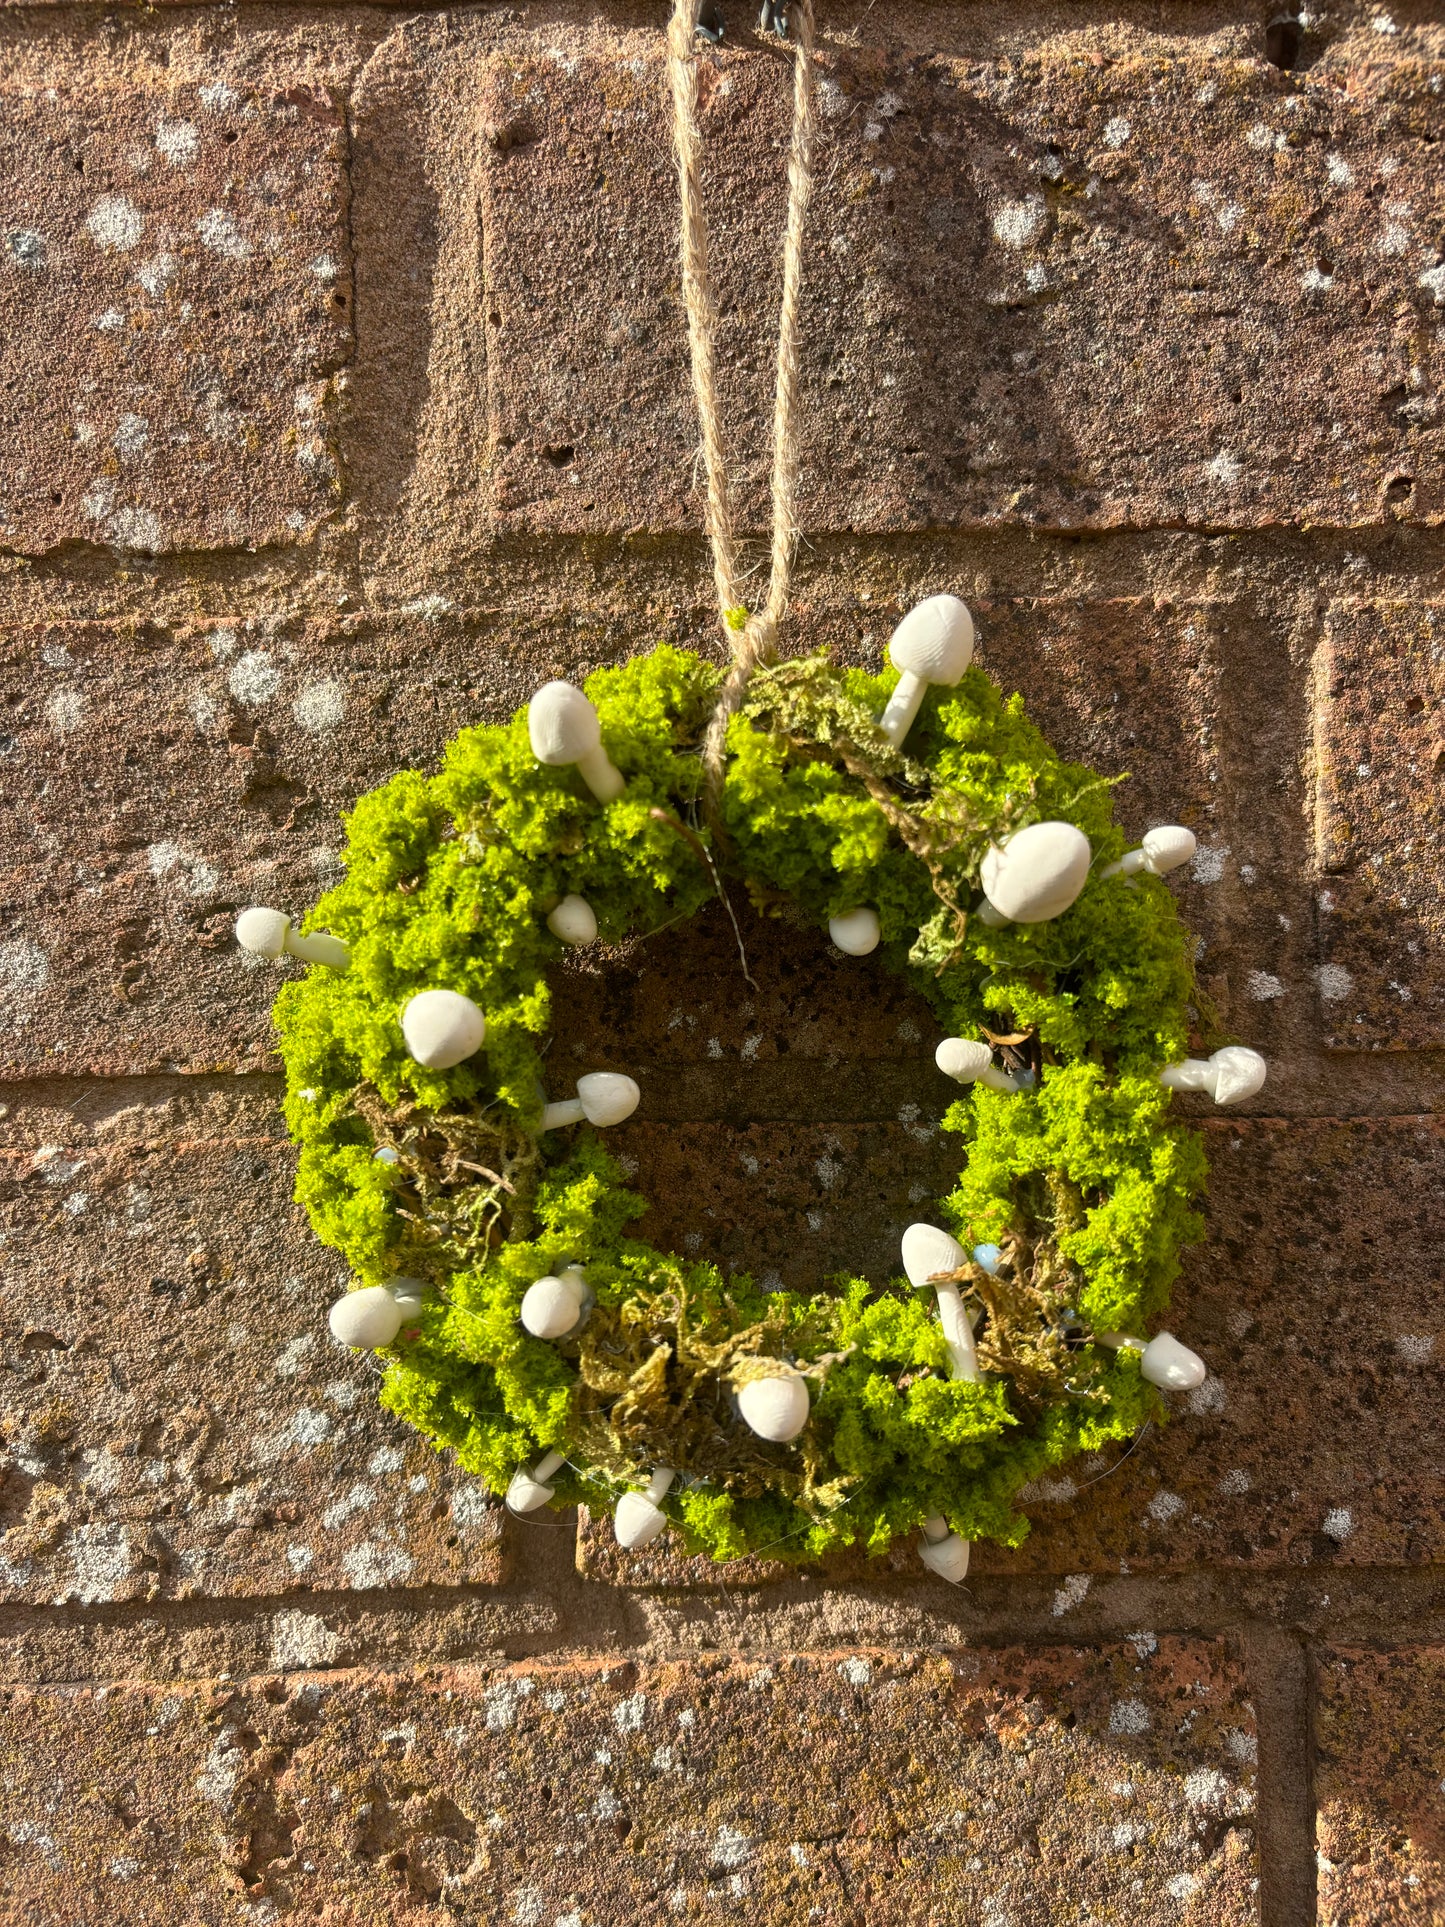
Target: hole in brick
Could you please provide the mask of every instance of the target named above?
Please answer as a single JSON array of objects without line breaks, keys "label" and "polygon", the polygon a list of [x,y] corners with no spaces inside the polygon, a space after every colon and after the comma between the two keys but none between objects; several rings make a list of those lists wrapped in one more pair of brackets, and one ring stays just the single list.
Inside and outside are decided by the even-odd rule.
[{"label": "hole in brick", "polygon": [[51,501],[53,505],[60,506],[63,501],[63,494],[59,491],[51,491]]},{"label": "hole in brick", "polygon": [[54,1351],[65,1351],[70,1349],[70,1342],[49,1331],[29,1331],[22,1338],[21,1350],[27,1353]]},{"label": "hole in brick", "polygon": [[1412,715],[1417,715],[1421,713],[1425,706],[1423,697],[1415,695],[1408,698],[1405,706],[1408,713]]},{"label": "hole in brick", "polygon": [[1415,490],[1415,482],[1413,478],[1405,476],[1394,476],[1385,485],[1384,498],[1387,504],[1398,506],[1408,503]]},{"label": "hole in brick", "polygon": [[1290,70],[1296,65],[1301,47],[1303,32],[1300,19],[1284,13],[1270,20],[1265,27],[1266,56],[1270,63],[1283,70]]},{"label": "hole in brick", "polygon": [[233,144],[239,139],[239,130],[232,129],[226,132],[223,138],[226,144]]},{"label": "hole in brick", "polygon": [[572,445],[552,445],[544,448],[543,455],[548,464],[559,469],[569,466],[574,460],[575,451]]}]

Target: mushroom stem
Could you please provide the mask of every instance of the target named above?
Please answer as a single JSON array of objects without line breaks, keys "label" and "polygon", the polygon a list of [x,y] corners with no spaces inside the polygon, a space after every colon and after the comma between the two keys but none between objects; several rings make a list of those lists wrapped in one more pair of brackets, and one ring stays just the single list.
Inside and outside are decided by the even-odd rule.
[{"label": "mushroom stem", "polygon": [[608,803],[621,795],[625,787],[625,780],[600,744],[595,748],[585,752],[577,758],[577,768],[599,802]]},{"label": "mushroom stem", "polygon": [[924,1542],[919,1549],[921,1562],[930,1570],[949,1583],[959,1584],[967,1574],[970,1554],[970,1542],[953,1533],[941,1515],[932,1515],[922,1521],[921,1530]]},{"label": "mushroom stem", "polygon": [[515,1513],[531,1512],[550,1502],[555,1494],[555,1488],[548,1482],[565,1462],[565,1455],[560,1450],[549,1451],[530,1472],[524,1467],[517,1470],[509,1484],[505,1501],[509,1509]]},{"label": "mushroom stem", "polygon": [[348,946],[340,939],[328,933],[318,932],[308,934],[298,933],[293,926],[287,933],[286,946],[288,952],[299,959],[311,963],[319,964],[344,973],[350,966],[350,952]]},{"label": "mushroom stem", "polygon": [[879,719],[879,727],[889,738],[895,747],[900,747],[916,717],[929,685],[926,678],[906,669],[901,675]]},{"label": "mushroom stem", "polygon": [[581,1100],[575,1098],[548,1103],[544,1108],[540,1128],[542,1132],[583,1122],[585,1117],[584,1109]]},{"label": "mushroom stem", "polygon": [[940,1321],[951,1362],[950,1377],[957,1381],[977,1383],[980,1376],[972,1328],[957,1283],[934,1279]]},{"label": "mushroom stem", "polygon": [[625,1549],[641,1549],[657,1538],[667,1525],[666,1515],[661,1511],[661,1504],[676,1476],[675,1470],[656,1467],[644,1492],[630,1491],[623,1494],[614,1512],[614,1530],[619,1544]]}]

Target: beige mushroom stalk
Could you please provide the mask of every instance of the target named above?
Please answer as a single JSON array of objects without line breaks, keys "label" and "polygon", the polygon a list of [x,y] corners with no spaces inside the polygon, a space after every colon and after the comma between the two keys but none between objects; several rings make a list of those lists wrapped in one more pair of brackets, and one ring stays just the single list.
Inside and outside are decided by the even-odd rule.
[{"label": "beige mushroom stalk", "polygon": [[574,1264],[566,1267],[558,1274],[545,1276],[535,1281],[523,1296],[519,1313],[521,1323],[530,1334],[543,1340],[554,1340],[568,1335],[578,1328],[595,1299],[582,1268]]},{"label": "beige mushroom stalk", "polygon": [[242,912],[236,920],[235,935],[241,947],[251,954],[273,961],[287,954],[306,962],[324,965],[339,972],[345,972],[351,963],[349,947],[340,939],[327,933],[302,934],[288,914],[272,908],[252,907]]},{"label": "beige mushroom stalk", "polygon": [[672,1469],[658,1468],[653,1470],[646,1491],[630,1491],[623,1494],[614,1512],[614,1531],[619,1545],[628,1550],[640,1549],[652,1543],[666,1527],[668,1521],[660,1506],[677,1475]]},{"label": "beige mushroom stalk", "polygon": [[969,1542],[950,1530],[942,1515],[932,1515],[922,1522],[921,1530],[923,1541],[919,1549],[920,1560],[927,1568],[951,1584],[959,1584],[968,1572],[971,1546]]},{"label": "beige mushroom stalk", "polygon": [[1261,1054],[1244,1046],[1227,1046],[1215,1051],[1208,1060],[1187,1059],[1160,1071],[1159,1082],[1172,1090],[1205,1091],[1220,1107],[1240,1102],[1256,1094],[1266,1081],[1267,1063]]},{"label": "beige mushroom stalk", "polygon": [[1130,876],[1143,872],[1161,877],[1193,859],[1197,847],[1195,835],[1183,826],[1161,826],[1147,831],[1140,847],[1129,851],[1121,858],[1102,867],[1099,873],[1101,877]]},{"label": "beige mushroom stalk", "polygon": [[514,1513],[523,1514],[536,1510],[550,1502],[555,1495],[555,1488],[548,1482],[566,1461],[564,1452],[554,1450],[549,1452],[529,1471],[525,1468],[519,1468],[510,1481],[505,1498],[506,1505]]},{"label": "beige mushroom stalk", "polygon": [[620,1073],[589,1073],[578,1080],[576,1098],[545,1104],[539,1131],[546,1131],[586,1121],[598,1128],[606,1128],[622,1122],[635,1111],[640,1101],[640,1089],[634,1080]]},{"label": "beige mushroom stalk", "polygon": [[460,993],[435,988],[411,997],[401,1013],[401,1026],[407,1049],[413,1060],[429,1069],[450,1069],[475,1054],[484,1040],[486,1027],[484,1014],[474,1001]]},{"label": "beige mushroom stalk", "polygon": [[1132,1335],[1116,1333],[1096,1334],[1097,1342],[1115,1350],[1130,1350],[1140,1354],[1140,1372],[1145,1379],[1165,1390],[1186,1391],[1196,1389],[1208,1375],[1207,1367],[1202,1359],[1168,1332],[1160,1332],[1147,1341]]},{"label": "beige mushroom stalk", "polygon": [[1073,905],[1087,881],[1093,854],[1087,837],[1074,825],[1058,820],[1029,825],[988,850],[980,866],[980,880],[986,901],[977,913],[984,924],[995,927],[1009,921],[1033,925],[1054,919]]},{"label": "beige mushroom stalk", "polygon": [[969,611],[959,598],[943,593],[926,599],[909,612],[894,630],[888,649],[890,661],[902,673],[878,722],[895,747],[901,747],[930,685],[955,686],[968,668],[973,656],[974,628]]},{"label": "beige mushroom stalk", "polygon": [[963,1267],[969,1261],[962,1245],[942,1229],[925,1223],[914,1223],[904,1231],[901,1247],[902,1262],[910,1284],[917,1288],[931,1287],[937,1294],[939,1317],[951,1365],[951,1379],[977,1383],[980,1376],[971,1323],[964,1307],[958,1285],[947,1276]]},{"label": "beige mushroom stalk", "polygon": [[602,748],[600,719],[594,706],[581,690],[564,681],[551,681],[536,692],[528,707],[529,738],[533,752],[542,764],[558,768],[574,764],[599,802],[609,803],[622,794],[626,781]]},{"label": "beige mushroom stalk", "polygon": [[348,1293],[331,1306],[328,1320],[331,1333],[341,1344],[360,1349],[372,1350],[384,1348],[393,1344],[404,1326],[420,1316],[422,1286],[420,1281],[409,1278],[396,1278],[387,1285],[362,1288]]}]

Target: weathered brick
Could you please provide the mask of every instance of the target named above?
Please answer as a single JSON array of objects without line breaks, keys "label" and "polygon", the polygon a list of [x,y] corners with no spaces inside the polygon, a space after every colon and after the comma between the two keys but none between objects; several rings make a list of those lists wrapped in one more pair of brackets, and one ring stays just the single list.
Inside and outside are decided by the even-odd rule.
[{"label": "weathered brick", "polygon": [[504,663],[493,656],[484,695],[474,641],[458,622],[414,617],[353,635],[282,622],[219,624],[182,635],[85,625],[19,630],[0,640],[7,762],[0,812],[9,869],[0,942],[0,976],[8,992],[0,1019],[0,1072],[133,1073],[254,1064],[270,1046],[269,1010],[279,979],[275,968],[252,968],[230,937],[236,909],[260,900],[303,911],[339,876],[340,816],[362,792],[405,766],[433,766],[450,735],[483,713],[506,714],[539,678],[524,647]]},{"label": "weathered brick", "polygon": [[[1434,521],[1443,506],[1428,333],[1440,294],[1439,72],[1409,63],[1287,75],[1260,61],[1036,53],[980,60],[831,46],[824,55],[822,130],[804,281],[801,517],[812,531],[1022,523],[1064,528],[1382,523],[1399,513]],[[679,297],[665,83],[655,34],[624,35],[604,59],[582,44],[493,63],[484,106],[494,147],[485,175],[489,377],[496,516],[501,527],[574,531],[697,526],[696,429]],[[773,55],[727,47],[705,57],[701,109],[719,313],[721,389],[747,522],[763,526],[789,87]]]},{"label": "weathered brick", "polygon": [[1334,605],[1316,663],[1315,698],[1316,839],[1320,867],[1327,873],[1318,898],[1319,965],[1315,973],[1328,1046],[1348,1050],[1437,1048],[1445,1043],[1445,970],[1440,957],[1445,931],[1445,840],[1440,827],[1445,803],[1445,604],[1363,602]]},{"label": "weathered brick", "polygon": [[262,1679],[205,1687],[10,1690],[1,1701],[11,1767],[0,1800],[0,1850],[7,1888],[37,1918],[59,1918],[102,1890],[158,1927],[212,1927],[244,1905],[345,1923],[375,1919],[521,1923],[696,1920],[733,1908],[760,1922],[881,1919],[903,1927],[978,1916],[1034,1927],[1123,1905],[1138,1927],[1243,1927],[1259,1919],[1252,1838],[1254,1722],[1237,1667],[1216,1643],[1164,1640],[1156,1647],[933,1654],[833,1651],[753,1666],[724,1660],[467,1668],[416,1677],[362,1673]]},{"label": "weathered brick", "polygon": [[1315,1667],[1320,1927],[1436,1927],[1445,1919],[1445,1649],[1426,1647],[1394,1651],[1334,1650],[1321,1653]]},{"label": "weathered brick", "polygon": [[332,434],[336,378],[352,344],[342,115],[333,100],[302,85],[259,89],[245,79],[163,89],[139,83],[97,60],[92,86],[6,89],[0,143],[0,385],[9,460],[0,500],[0,534],[8,547],[33,554],[76,539],[147,551],[289,543],[311,532],[341,497],[341,479]]},{"label": "weathered brick", "polygon": [[275,1141],[207,1141],[192,1145],[7,1154],[1,1162],[6,1290],[0,1308],[0,1438],[0,1590],[13,1600],[103,1602],[498,1580],[502,1517],[478,1485],[375,1404],[376,1379],[365,1356],[337,1347],[326,1329],[326,1307],[345,1281],[344,1265],[315,1241],[289,1197],[293,1160]]},{"label": "weathered brick", "polygon": [[[1020,1497],[1034,1529],[1020,1549],[976,1546],[972,1566],[978,1574],[1141,1572],[1206,1564],[1260,1569],[1307,1564],[1381,1565],[1438,1560],[1445,1545],[1445,1467],[1439,1445],[1443,1412],[1434,1358],[1441,1339],[1436,1257],[1445,1237],[1445,1131],[1434,1118],[1363,1121],[1212,1120],[1205,1126],[1212,1167],[1206,1244],[1189,1253],[1165,1324],[1207,1360],[1212,1375],[1196,1393],[1172,1401],[1172,1422],[1147,1429],[1131,1448],[1071,1463]],[[582,1521],[578,1564],[589,1577],[644,1587],[731,1586],[781,1576],[772,1568],[736,1570],[678,1557],[663,1539],[640,1561],[615,1553],[609,1520]],[[891,1567],[916,1573],[914,1550],[900,1548]],[[1061,1616],[1078,1600],[1066,1588],[1058,1596]],[[888,1256],[875,1278],[895,1270]]]}]

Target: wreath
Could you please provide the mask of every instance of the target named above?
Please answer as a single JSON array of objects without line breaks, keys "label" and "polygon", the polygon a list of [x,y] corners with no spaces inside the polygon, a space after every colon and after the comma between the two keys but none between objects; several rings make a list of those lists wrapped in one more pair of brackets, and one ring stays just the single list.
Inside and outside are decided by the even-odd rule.
[{"label": "wreath", "polygon": [[[1061,758],[979,668],[939,673],[936,656],[972,632],[961,603],[938,596],[908,617],[891,645],[895,665],[919,634],[936,683],[904,737],[896,719],[925,689],[918,675],[839,668],[824,653],[756,669],[729,724],[717,828],[706,823],[702,748],[724,676],[716,664],[670,646],[591,676],[584,692],[552,683],[508,724],[463,730],[432,777],[406,771],[359,800],[347,823],[346,876],[309,919],[333,935],[296,934],[276,912],[246,912],[242,941],[318,964],[277,996],[288,1126],[301,1148],[297,1192],[320,1239],[345,1254],[358,1286],[332,1310],[336,1335],[382,1354],[381,1400],[523,1511],[545,1502],[615,1510],[622,1542],[639,1546],[672,1520],[688,1548],[723,1560],[762,1550],[802,1561],[854,1543],[874,1553],[921,1527],[928,1562],[956,1579],[976,1538],[1016,1545],[1029,1527],[1013,1501],[1044,1469],[1131,1436],[1163,1407],[1159,1387],[1197,1384],[1204,1366],[1170,1338],[1136,1339],[1165,1309],[1181,1246],[1202,1234],[1192,1203],[1206,1176],[1199,1133],[1168,1121],[1169,1084],[1216,1085],[1242,1051],[1185,1063],[1194,994],[1189,945],[1161,870],[1194,847],[1187,831],[1156,832],[1132,854],[1112,819],[1111,782]],[[966,1085],[941,1122],[960,1139],[957,1185],[903,1240],[904,1278],[838,1278],[825,1293],[798,1295],[651,1247],[628,1233],[646,1207],[606,1148],[605,1131],[637,1103],[635,1083],[605,1070],[543,1096],[553,968],[570,945],[656,934],[725,891],[724,870],[764,914],[802,914],[846,949],[907,975],[949,1033],[938,1062]]]},{"label": "wreath", "polygon": [[[877,1553],[917,1529],[927,1566],[957,1582],[976,1538],[1017,1544],[1029,1526],[1014,1504],[1022,1486],[1071,1456],[1129,1438],[1206,1367],[1166,1332],[1140,1337],[1164,1310],[1206,1171],[1199,1134],[1167,1121],[1172,1086],[1234,1101],[1263,1082],[1263,1060],[1238,1046],[1187,1059],[1191,1017],[1206,1034],[1185,936],[1162,875],[1193,853],[1188,830],[1159,828],[1132,852],[1112,820],[1111,780],[1064,761],[972,662],[973,622],[956,597],[933,596],[903,619],[878,677],[815,654],[777,662],[796,531],[799,288],[816,116],[812,0],[764,10],[773,31],[797,33],[773,451],[771,570],[761,607],[745,608],[714,373],[715,315],[702,196],[696,46],[702,0],[676,0],[667,45],[682,214],[682,271],[715,584],[731,668],[666,645],[576,687],[550,683],[509,724],[462,731],[433,778],[406,771],[359,801],[349,820],[345,879],[299,931],[280,910],[245,911],[237,935],[248,949],[316,966],[277,997],[288,1126],[301,1147],[297,1193],[321,1239],[345,1253],[357,1286],[331,1310],[334,1335],[382,1354],[381,1399],[524,1512],[548,1503],[612,1509],[620,1543],[636,1548],[673,1523],[687,1548],[723,1560],[763,1551],[802,1562],[849,1544]],[[548,1101],[542,1086],[554,967],[566,946],[655,934],[727,892],[727,878],[766,913],[806,917],[844,951],[907,974],[948,1031],[937,1062],[965,1088],[941,1122],[960,1139],[957,1183],[902,1239],[902,1278],[836,1278],[828,1291],[802,1296],[654,1248],[629,1234],[646,1207],[598,1136],[634,1110],[640,1091],[624,1073],[599,1068]]]}]

